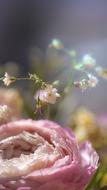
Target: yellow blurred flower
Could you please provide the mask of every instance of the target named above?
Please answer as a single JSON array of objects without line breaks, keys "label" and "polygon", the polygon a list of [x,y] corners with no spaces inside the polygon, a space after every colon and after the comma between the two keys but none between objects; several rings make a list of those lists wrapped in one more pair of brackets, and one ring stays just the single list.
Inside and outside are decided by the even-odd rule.
[{"label": "yellow blurred flower", "polygon": [[12,118],[10,120],[12,119],[13,120],[20,118],[22,113],[23,101],[21,96],[19,92],[20,91],[15,90],[17,89],[12,88],[8,89],[4,88],[0,88],[0,104],[1,106],[5,105],[9,106],[7,107],[10,108],[12,115],[11,113]]},{"label": "yellow blurred flower", "polygon": [[79,108],[79,109],[75,111],[73,115],[70,122],[70,128],[71,126],[74,130],[76,134],[76,136],[79,142],[81,142],[87,139],[89,139],[89,136],[93,134],[94,134],[94,133],[96,130],[95,118],[93,114],[89,111],[84,108]]},{"label": "yellow blurred flower", "polygon": [[101,183],[102,187],[103,186],[107,185],[107,172],[103,177]]},{"label": "yellow blurred flower", "polygon": [[11,109],[6,105],[1,106],[0,104],[0,125],[7,123],[9,120],[10,122],[11,114]]},{"label": "yellow blurred flower", "polygon": [[103,127],[99,125],[96,118],[93,113],[84,108],[80,108],[76,110],[72,116],[69,126],[73,129],[77,138],[77,139],[80,143],[84,141],[85,140],[90,140],[93,146],[97,151],[99,154],[101,160],[106,164],[107,164],[107,128],[103,128]]}]

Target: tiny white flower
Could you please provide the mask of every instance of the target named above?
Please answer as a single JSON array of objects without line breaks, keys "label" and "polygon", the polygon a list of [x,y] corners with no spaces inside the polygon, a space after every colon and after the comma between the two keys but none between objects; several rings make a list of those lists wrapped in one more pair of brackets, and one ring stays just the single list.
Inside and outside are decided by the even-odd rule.
[{"label": "tiny white flower", "polygon": [[88,81],[89,87],[95,87],[97,85],[98,81],[98,79],[94,76],[90,74],[88,74],[89,81],[88,79]]},{"label": "tiny white flower", "polygon": [[86,75],[88,76],[88,79],[83,79],[80,81],[76,81],[73,83],[75,87],[77,87],[83,90],[82,91],[86,90],[88,87],[95,87],[97,85],[98,81],[98,79],[94,76],[90,74]]},{"label": "tiny white flower", "polygon": [[52,88],[54,87],[51,85],[47,85],[45,88],[38,91],[37,92],[35,96],[34,97],[37,101],[39,99],[42,103],[46,103],[55,104],[57,98],[60,97],[60,94],[58,93],[56,88]]},{"label": "tiny white flower", "polygon": [[4,106],[0,105],[0,124],[3,124],[9,121],[11,117],[11,109],[6,105],[2,105]]},{"label": "tiny white flower", "polygon": [[3,79],[4,84],[7,86],[9,86],[13,81],[11,78],[11,77],[6,71]]},{"label": "tiny white flower", "polygon": [[74,86],[79,88],[83,90],[82,91],[86,90],[88,87],[88,80],[87,79],[83,79],[80,81],[76,81],[74,82]]},{"label": "tiny white flower", "polygon": [[58,49],[62,49],[63,47],[63,45],[61,41],[57,39],[53,39],[50,45],[48,46],[51,47]]},{"label": "tiny white flower", "polygon": [[96,61],[91,55],[87,54],[85,56],[84,54],[82,61],[83,61],[83,65],[87,68],[92,68],[96,65]]}]

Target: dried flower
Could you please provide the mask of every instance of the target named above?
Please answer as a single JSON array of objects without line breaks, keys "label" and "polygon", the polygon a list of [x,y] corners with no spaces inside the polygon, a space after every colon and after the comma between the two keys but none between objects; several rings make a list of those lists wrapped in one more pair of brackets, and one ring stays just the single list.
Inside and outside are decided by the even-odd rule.
[{"label": "dried flower", "polygon": [[6,72],[5,73],[3,80],[4,84],[7,86],[8,86],[13,82],[16,80],[14,79]]},{"label": "dried flower", "polygon": [[35,99],[38,100],[38,99],[43,103],[47,103],[54,104],[55,103],[57,98],[60,97],[60,94],[58,93],[56,88],[52,88],[54,87],[51,85],[47,85],[44,89],[38,90],[35,96]]},{"label": "dried flower", "polygon": [[11,109],[6,105],[1,106],[0,104],[0,125],[6,123],[10,121],[11,111]]}]

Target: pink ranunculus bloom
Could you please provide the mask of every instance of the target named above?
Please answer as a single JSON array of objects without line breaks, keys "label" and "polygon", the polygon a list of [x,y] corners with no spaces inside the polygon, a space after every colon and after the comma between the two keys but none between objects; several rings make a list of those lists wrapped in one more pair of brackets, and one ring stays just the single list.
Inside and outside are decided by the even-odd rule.
[{"label": "pink ranunculus bloom", "polygon": [[1,189],[10,190],[83,190],[84,188],[89,182],[92,176],[96,170],[98,166],[98,156],[91,146],[91,145],[88,141],[79,147],[76,141],[74,134],[68,129],[61,128],[58,124],[47,120],[43,120],[33,121],[30,119],[26,120],[22,120],[9,123],[1,126],[0,129],[0,185]]}]

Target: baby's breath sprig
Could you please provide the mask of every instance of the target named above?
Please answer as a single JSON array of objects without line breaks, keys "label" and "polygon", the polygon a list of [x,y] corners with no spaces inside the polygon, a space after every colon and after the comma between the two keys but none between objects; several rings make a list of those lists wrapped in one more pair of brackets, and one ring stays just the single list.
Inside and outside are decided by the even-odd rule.
[{"label": "baby's breath sprig", "polygon": [[38,87],[34,97],[36,104],[36,111],[41,109],[43,107],[48,105],[49,104],[55,104],[58,97],[59,99],[60,95],[61,94],[59,94],[57,89],[53,86],[57,86],[59,82],[60,81],[55,81],[51,84],[49,84],[43,81],[36,73],[32,74],[28,73],[28,77],[17,77],[11,76],[6,72],[4,75],[4,77],[1,77],[0,80],[2,80],[4,83],[4,85],[8,86],[12,83],[16,81],[26,80],[30,80],[34,82],[37,86]]},{"label": "baby's breath sprig", "polygon": [[16,81],[16,78],[11,76],[6,72],[5,73],[4,77],[1,78],[1,79],[4,83],[4,85],[8,86],[12,83]]},{"label": "baby's breath sprig", "polygon": [[6,71],[4,75],[4,76],[0,78],[0,80],[2,80],[4,84],[4,85],[8,86],[12,83],[20,80],[29,80],[34,81],[37,85],[38,83],[39,87],[43,88],[44,86],[45,88],[46,84],[37,74],[30,74],[29,72],[28,77],[18,77],[10,76]]},{"label": "baby's breath sprig", "polygon": [[[73,50],[66,49],[61,41],[57,39],[53,39],[50,45],[49,44],[49,48],[54,48],[58,51],[60,52],[60,51],[69,56],[71,61],[70,60],[71,72],[69,77],[68,75],[68,80],[61,94],[61,100],[63,100],[71,91],[72,87],[77,87],[81,89],[83,91],[90,87],[92,88],[96,86],[98,82],[98,81],[97,77],[90,73],[90,70],[97,74],[99,76],[105,79],[107,79],[107,70],[101,67],[100,67],[96,64],[96,60],[89,54],[85,54],[81,60],[82,61],[78,62],[76,54],[77,53]],[[37,90],[34,96],[35,101],[37,110],[38,109],[41,109],[41,107],[47,106],[50,104],[55,104],[57,99],[58,97],[59,99],[60,95],[58,92],[57,88],[55,88],[59,83],[59,81],[54,81],[53,83],[49,84],[48,83],[43,81],[36,73],[32,74],[30,73],[29,72],[27,77],[18,77],[10,76],[6,71],[4,75],[4,76],[0,78],[1,81],[3,81],[4,85],[8,86],[12,83],[23,80],[33,81],[37,86]],[[73,82],[72,76],[72,72],[76,72],[77,71],[86,76],[82,76],[82,79],[77,80]]]},{"label": "baby's breath sprig", "polygon": [[60,95],[57,91],[57,89],[52,86],[54,85],[47,84],[44,88],[37,91],[34,97],[36,101],[37,100],[38,102],[38,99],[40,103],[41,101],[41,104],[44,104],[42,105],[47,104],[49,103],[50,104],[55,104],[56,100],[56,99],[60,97]]},{"label": "baby's breath sprig", "polygon": [[81,91],[83,91],[90,87],[92,88],[96,86],[98,84],[98,80],[97,77],[96,77],[93,75],[89,73],[87,74],[87,78],[81,79],[83,80],[76,81],[73,83],[75,87],[77,87],[81,89],[83,90]]},{"label": "baby's breath sprig", "polygon": [[29,72],[29,79],[34,81],[36,84],[41,85],[39,86],[43,88],[46,87],[47,83],[46,85],[46,81],[45,83],[37,74],[30,74]]}]

